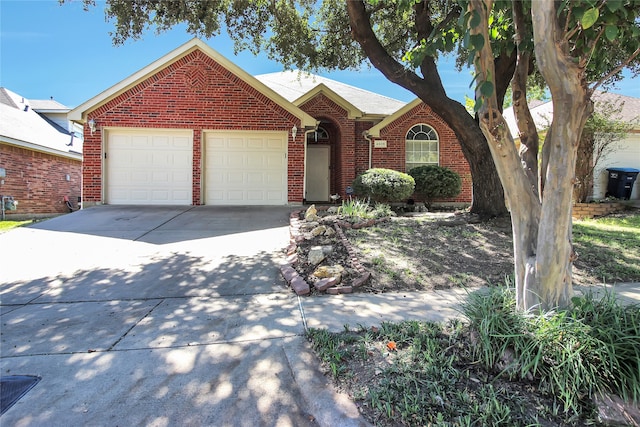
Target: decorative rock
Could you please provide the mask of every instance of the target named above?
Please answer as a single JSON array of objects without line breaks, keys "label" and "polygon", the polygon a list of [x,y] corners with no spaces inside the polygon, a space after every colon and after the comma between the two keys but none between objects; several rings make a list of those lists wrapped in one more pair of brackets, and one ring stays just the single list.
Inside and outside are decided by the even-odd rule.
[{"label": "decorative rock", "polygon": [[325,234],[327,230],[327,227],[323,225],[320,225],[311,230],[309,234],[313,237],[316,237],[322,234]]},{"label": "decorative rock", "polygon": [[297,295],[306,295],[310,293],[310,289],[309,285],[302,277],[298,276],[291,281],[291,285]]},{"label": "decorative rock", "polygon": [[327,278],[324,278],[315,283],[314,286],[317,290],[321,291],[325,291],[326,289],[336,285],[339,283],[338,279],[335,277],[331,277]]},{"label": "decorative rock", "polygon": [[305,215],[305,220],[310,221],[314,221],[318,219],[317,212],[315,205],[312,205],[306,210]]},{"label": "decorative rock", "polygon": [[298,255],[294,253],[294,254],[289,255],[286,260],[287,263],[293,265],[295,265],[298,261]]},{"label": "decorative rock", "polygon": [[618,396],[609,394],[600,394],[592,398],[597,409],[599,421],[606,426],[632,426],[636,427],[640,426],[640,409],[631,402],[626,402]]},{"label": "decorative rock", "polygon": [[332,214],[337,214],[339,210],[340,209],[336,206],[332,206],[327,209],[327,213]]},{"label": "decorative rock", "polygon": [[302,224],[300,228],[304,230],[311,230],[319,226],[320,225],[319,222],[315,221],[309,221],[311,222],[306,222]]},{"label": "decorative rock", "polygon": [[325,232],[324,233],[325,236],[331,236],[335,234],[335,232],[332,228],[328,227],[327,227]]},{"label": "decorative rock", "polygon": [[315,246],[310,249],[310,250],[307,256],[308,262],[314,265],[318,265],[321,262],[326,258],[326,256],[321,246]]},{"label": "decorative rock", "polygon": [[323,253],[328,256],[329,255],[332,253],[333,253],[334,249],[333,246],[329,245],[324,245],[326,246],[322,246]]},{"label": "decorative rock", "polygon": [[362,275],[358,278],[354,280],[353,279],[352,286],[356,288],[361,286],[365,284],[370,278],[371,274],[370,272],[366,272],[366,273]]},{"label": "decorative rock", "polygon": [[328,294],[334,295],[338,295],[339,293],[339,288],[337,287],[331,287],[326,290],[327,295]]},{"label": "decorative rock", "polygon": [[340,265],[334,265],[332,266],[321,266],[316,269],[313,273],[314,277],[322,278],[335,277],[340,281],[343,272],[345,268]]}]

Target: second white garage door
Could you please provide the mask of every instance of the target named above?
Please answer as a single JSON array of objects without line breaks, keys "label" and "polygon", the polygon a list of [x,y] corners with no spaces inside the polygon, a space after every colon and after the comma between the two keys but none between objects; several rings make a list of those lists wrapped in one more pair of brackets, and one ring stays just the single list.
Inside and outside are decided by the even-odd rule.
[{"label": "second white garage door", "polygon": [[205,189],[205,205],[283,205],[287,203],[287,132],[212,131],[205,134]]},{"label": "second white garage door", "polygon": [[106,161],[106,203],[112,204],[169,205],[192,205],[192,179],[193,139],[191,131],[156,130],[152,129],[122,129],[120,130],[107,130]]}]

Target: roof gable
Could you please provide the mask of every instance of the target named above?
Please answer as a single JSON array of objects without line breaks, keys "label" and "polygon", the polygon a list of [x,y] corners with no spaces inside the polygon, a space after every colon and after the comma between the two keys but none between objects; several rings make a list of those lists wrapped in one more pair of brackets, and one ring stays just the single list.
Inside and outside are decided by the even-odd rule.
[{"label": "roof gable", "polygon": [[227,59],[199,39],[195,38],[170,52],[147,66],[73,109],[69,114],[71,120],[79,122],[85,122],[88,114],[161,71],[192,52],[199,50],[227,70],[293,115],[300,119],[302,127],[316,128],[316,120],[286,99]]},{"label": "roof gable", "polygon": [[376,137],[380,137],[380,131],[416,107],[422,104],[422,99],[417,98],[412,101],[385,118],[367,131],[366,132],[369,136]]},{"label": "roof gable", "polygon": [[322,85],[325,91],[329,90],[336,96],[342,99],[341,103],[334,98],[331,99],[341,105],[349,105],[356,110],[362,113],[362,116],[387,116],[403,106],[405,102],[391,98],[320,76],[296,70],[285,71],[254,76],[259,80],[290,101],[295,102],[303,98],[310,92],[315,90],[318,86]]},{"label": "roof gable", "polygon": [[323,95],[343,109],[347,112],[347,117],[350,119],[354,119],[362,117],[364,113],[352,104],[332,90],[323,83],[320,83],[314,88],[295,100],[293,101],[294,105],[300,106],[319,95]]}]

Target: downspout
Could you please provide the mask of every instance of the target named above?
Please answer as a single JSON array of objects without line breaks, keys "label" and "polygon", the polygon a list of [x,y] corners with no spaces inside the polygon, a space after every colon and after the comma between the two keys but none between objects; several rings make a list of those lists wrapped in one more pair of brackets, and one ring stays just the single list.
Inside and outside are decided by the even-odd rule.
[{"label": "downspout", "polygon": [[372,146],[373,142],[371,137],[369,134],[368,130],[364,130],[366,131],[363,131],[362,135],[368,142],[369,147],[368,160],[368,169],[372,169]]}]

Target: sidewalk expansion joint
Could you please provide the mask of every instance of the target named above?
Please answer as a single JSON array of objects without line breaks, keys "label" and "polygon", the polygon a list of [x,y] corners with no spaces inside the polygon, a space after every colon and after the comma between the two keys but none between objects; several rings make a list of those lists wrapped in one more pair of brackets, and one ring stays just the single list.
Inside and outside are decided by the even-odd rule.
[{"label": "sidewalk expansion joint", "polygon": [[129,328],[124,333],[124,334],[119,337],[111,346],[106,349],[107,352],[111,351],[117,344],[121,342],[121,340],[125,338],[131,330],[133,330],[138,324],[152,313],[158,306],[164,302],[164,299],[162,299],[143,316]]}]

